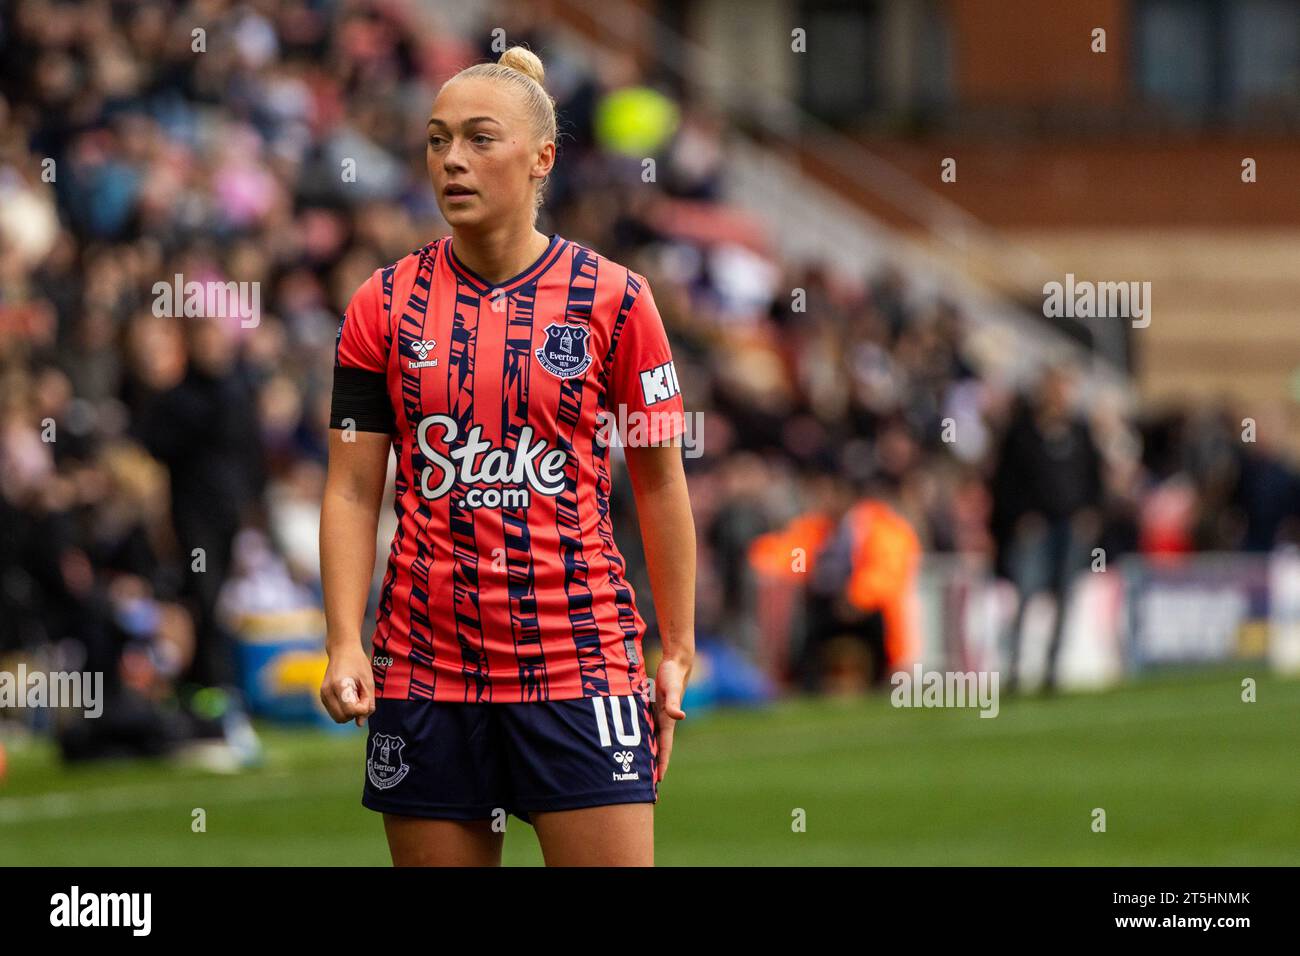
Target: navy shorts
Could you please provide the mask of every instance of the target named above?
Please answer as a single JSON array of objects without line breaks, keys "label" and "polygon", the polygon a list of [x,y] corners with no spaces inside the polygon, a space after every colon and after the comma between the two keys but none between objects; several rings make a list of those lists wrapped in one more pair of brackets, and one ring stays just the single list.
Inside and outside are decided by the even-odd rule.
[{"label": "navy shorts", "polygon": [[518,703],[474,703],[379,699],[369,719],[363,805],[375,811],[418,817],[466,820],[490,818],[504,810],[531,824],[529,812],[565,810],[612,804],[657,801],[657,736],[650,703],[639,695]]}]

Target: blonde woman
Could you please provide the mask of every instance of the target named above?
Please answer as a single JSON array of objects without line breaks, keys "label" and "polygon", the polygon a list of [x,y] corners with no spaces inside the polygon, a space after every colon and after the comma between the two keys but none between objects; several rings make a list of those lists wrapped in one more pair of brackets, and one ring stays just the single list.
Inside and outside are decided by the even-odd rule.
[{"label": "blonde woman", "polygon": [[[516,46],[494,63],[470,66],[443,84],[428,120],[427,168],[450,233],[374,274],[354,293],[337,340],[327,483],[322,502],[321,554],[330,659],[320,696],[335,720],[369,723],[363,805],[382,813],[394,864],[499,865],[507,813],[534,825],[547,865],[652,865],[653,813],[694,655],[695,534],[677,437],[684,429],[683,403],[665,332],[646,279],[580,245],[534,228],[542,189],[555,160],[556,117],[539,58]],[[664,652],[652,688],[643,661],[644,622],[611,529],[610,419],[627,423],[626,452]],[[381,592],[371,658],[364,650],[362,625],[390,446],[397,455],[396,528]]]}]

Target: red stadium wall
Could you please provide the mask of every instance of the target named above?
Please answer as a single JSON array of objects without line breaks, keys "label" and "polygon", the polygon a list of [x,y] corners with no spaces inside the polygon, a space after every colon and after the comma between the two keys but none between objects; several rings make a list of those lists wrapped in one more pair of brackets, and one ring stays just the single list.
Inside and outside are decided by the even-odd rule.
[{"label": "red stadium wall", "polygon": [[[954,46],[955,77],[959,101],[966,106],[1041,106],[1072,100],[1101,105],[1120,103],[1124,95],[1126,78],[1123,36],[1128,4],[1125,0],[1095,0],[1086,4],[1045,3],[1040,0],[1000,0],[995,5],[982,0],[951,0],[949,8]],[[1091,32],[1096,27],[1107,29],[1107,54],[1096,54],[1091,51]]]}]

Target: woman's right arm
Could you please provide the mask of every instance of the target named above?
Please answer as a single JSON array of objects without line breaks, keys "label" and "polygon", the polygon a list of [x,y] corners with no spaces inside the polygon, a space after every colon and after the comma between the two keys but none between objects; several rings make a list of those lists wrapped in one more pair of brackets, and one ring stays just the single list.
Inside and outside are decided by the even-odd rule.
[{"label": "woman's right arm", "polygon": [[326,645],[329,663],[320,691],[322,702],[334,720],[341,723],[354,718],[360,727],[374,710],[374,687],[371,661],[362,644],[362,626],[374,568],[378,519],[386,482],[392,436],[378,432],[330,428],[328,442],[328,469],[323,495],[320,525],[320,556],[327,632]]}]

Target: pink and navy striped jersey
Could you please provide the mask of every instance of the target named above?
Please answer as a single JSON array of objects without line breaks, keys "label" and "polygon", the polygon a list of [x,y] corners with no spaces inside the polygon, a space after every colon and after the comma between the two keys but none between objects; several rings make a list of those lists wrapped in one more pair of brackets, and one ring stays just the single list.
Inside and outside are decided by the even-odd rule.
[{"label": "pink and navy striped jersey", "polygon": [[555,234],[543,256],[517,276],[494,285],[460,264],[446,236],[373,273],[352,298],[342,319],[335,366],[383,374],[395,418],[391,439],[397,460],[395,509],[398,521],[382,586],[373,640],[376,692],[380,698],[478,702],[518,702],[649,693],[641,648],[645,626],[612,531],[609,435],[618,421],[630,443],[667,441],[685,430],[683,404],[664,327],[645,277]]}]

